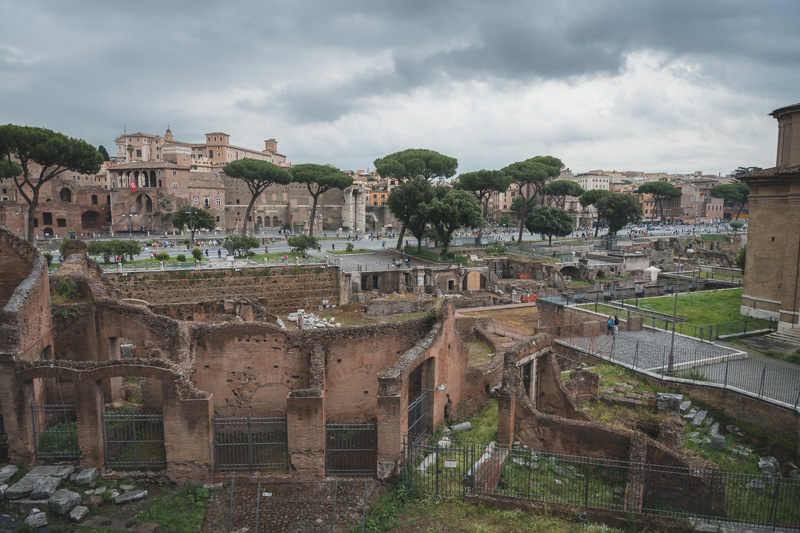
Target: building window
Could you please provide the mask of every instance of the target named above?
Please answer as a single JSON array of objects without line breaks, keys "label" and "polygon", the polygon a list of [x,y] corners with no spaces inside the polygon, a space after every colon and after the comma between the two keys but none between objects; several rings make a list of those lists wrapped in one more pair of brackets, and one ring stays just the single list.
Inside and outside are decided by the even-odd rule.
[{"label": "building window", "polygon": [[57,227],[65,227],[67,226],[66,219],[60,218],[58,219],[57,220]]},{"label": "building window", "polygon": [[47,212],[43,212],[42,215],[43,224],[46,225],[52,225],[52,213]]},{"label": "building window", "polygon": [[173,188],[177,188],[178,187],[178,183],[177,181],[173,181]]},{"label": "building window", "polygon": [[216,201],[216,205],[221,205],[222,201],[221,203],[221,199],[222,198],[218,197],[214,200]]},{"label": "building window", "polygon": [[195,206],[199,205],[199,199],[198,197],[194,197],[193,199],[193,203]]},{"label": "building window", "polygon": [[213,150],[209,150],[209,158],[213,158]]},{"label": "building window", "polygon": [[93,205],[97,205],[98,203],[98,199],[97,195],[92,195],[91,198],[91,204]]},{"label": "building window", "polygon": [[204,205],[207,209],[210,205],[210,201],[208,197],[207,197],[205,198],[204,199]]},{"label": "building window", "polygon": [[137,149],[136,152],[137,157],[141,157],[142,155],[142,151],[139,149]]},{"label": "building window", "polygon": [[177,174],[176,170],[173,170],[172,173],[173,177],[174,176]]}]

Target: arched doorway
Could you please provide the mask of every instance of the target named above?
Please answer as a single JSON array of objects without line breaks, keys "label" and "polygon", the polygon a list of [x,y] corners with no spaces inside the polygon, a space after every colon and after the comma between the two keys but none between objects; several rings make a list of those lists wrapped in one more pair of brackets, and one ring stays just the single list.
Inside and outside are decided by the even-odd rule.
[{"label": "arched doorway", "polygon": [[278,217],[277,216],[273,216],[272,219],[272,226],[277,227],[281,226],[280,225],[280,221]]},{"label": "arched doorway", "polygon": [[60,192],[60,200],[63,202],[71,203],[72,201],[72,194],[70,189],[66,188],[62,188]]},{"label": "arched doorway", "polygon": [[100,227],[100,214],[95,211],[85,211],[81,216],[81,225],[82,229],[96,229]]},{"label": "arched doorway", "polygon": [[155,188],[157,185],[157,178],[155,173],[156,172],[151,170],[149,174],[149,181],[148,186],[151,187]]},{"label": "arched doorway", "polygon": [[147,213],[152,213],[153,209],[153,201],[149,196],[145,195],[139,195],[136,199],[136,210],[138,214],[142,212]]}]

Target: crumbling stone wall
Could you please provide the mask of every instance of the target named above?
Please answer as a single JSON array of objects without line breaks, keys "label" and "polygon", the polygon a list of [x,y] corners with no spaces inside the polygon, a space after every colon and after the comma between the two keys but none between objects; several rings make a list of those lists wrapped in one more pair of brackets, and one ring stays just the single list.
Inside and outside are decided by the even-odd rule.
[{"label": "crumbling stone wall", "polygon": [[[35,247],[0,227],[0,413],[3,419],[4,429],[9,436],[8,442],[10,459],[28,457],[33,450],[31,417],[29,405],[33,397],[27,397],[15,375],[15,363],[22,361],[36,361],[52,352],[52,342],[47,262]],[[41,385],[36,390],[30,389],[30,393],[41,394]]]},{"label": "crumbling stone wall", "polygon": [[124,297],[143,300],[151,304],[183,303],[225,299],[256,298],[270,313],[281,314],[293,311],[299,308],[312,309],[325,305],[324,301],[339,306],[348,302],[347,293],[340,290],[342,272],[336,267],[308,266],[289,266],[283,267],[245,268],[238,270],[182,271],[157,273],[139,273],[128,275],[117,275],[112,278]]},{"label": "crumbling stone wall", "polygon": [[437,321],[426,335],[410,349],[401,355],[392,367],[379,374],[378,409],[378,433],[379,439],[378,462],[379,477],[387,475],[393,471],[402,452],[402,439],[408,429],[408,403],[414,400],[409,394],[420,392],[413,389],[412,376],[421,373],[421,388],[428,391],[428,416],[427,427],[432,430],[442,424],[456,406],[465,398],[466,388],[463,378],[467,373],[467,350],[456,330],[453,305],[449,304],[440,309]]},{"label": "crumbling stone wall", "polygon": [[310,359],[312,350],[321,350],[326,377],[324,393],[327,401],[326,417],[337,422],[355,422],[375,419],[376,414],[377,374],[387,368],[430,329],[433,318],[425,318],[405,322],[324,330],[285,331],[272,324],[228,324],[220,325],[196,324],[192,332],[193,379],[197,387],[214,395],[216,412],[223,416],[247,411],[280,415],[286,413],[288,396],[294,391],[311,388],[312,373]]}]

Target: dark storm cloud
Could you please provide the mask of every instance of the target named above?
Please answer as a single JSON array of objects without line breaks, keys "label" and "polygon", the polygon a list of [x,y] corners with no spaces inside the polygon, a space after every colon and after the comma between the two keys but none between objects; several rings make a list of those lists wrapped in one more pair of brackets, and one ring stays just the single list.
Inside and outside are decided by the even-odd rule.
[{"label": "dark storm cloud", "polygon": [[[668,0],[503,1],[467,0],[366,0],[275,2],[244,0],[232,2],[142,0],[125,5],[98,0],[0,0],[0,122],[37,123],[107,144],[124,126],[160,133],[168,123],[192,132],[221,127],[235,131],[242,126],[219,110],[238,112],[255,121],[297,126],[334,123],[348,117],[366,115],[429,90],[444,100],[457,84],[477,81],[489,86],[500,99],[509,88],[521,87],[531,91],[552,80],[575,85],[598,79],[624,77],[631,54],[651,51],[678,77],[695,86],[726,86],[733,93],[772,98],[780,105],[800,101],[796,89],[800,81],[800,3],[795,0]],[[643,95],[635,95],[644,101],[637,116],[673,120],[666,101],[662,111]]]}]

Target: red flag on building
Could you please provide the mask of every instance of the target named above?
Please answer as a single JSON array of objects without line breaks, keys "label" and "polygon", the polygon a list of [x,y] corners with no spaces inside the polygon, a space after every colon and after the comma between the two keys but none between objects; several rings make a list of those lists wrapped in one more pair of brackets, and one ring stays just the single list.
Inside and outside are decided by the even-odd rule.
[{"label": "red flag on building", "polygon": [[129,180],[130,189],[132,192],[136,192],[137,188],[135,179],[131,178]]}]

